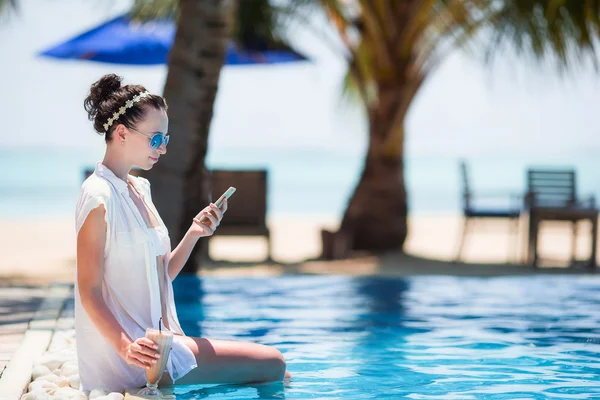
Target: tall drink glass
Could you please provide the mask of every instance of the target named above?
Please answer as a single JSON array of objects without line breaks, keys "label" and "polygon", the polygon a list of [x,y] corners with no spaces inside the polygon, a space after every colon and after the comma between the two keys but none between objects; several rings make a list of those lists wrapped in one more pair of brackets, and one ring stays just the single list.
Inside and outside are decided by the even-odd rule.
[{"label": "tall drink glass", "polygon": [[164,372],[169,355],[173,338],[173,333],[166,329],[160,329],[160,321],[159,323],[159,329],[147,328],[145,336],[157,344],[158,348],[157,350],[160,355],[160,357],[155,364],[151,364],[150,368],[145,370],[147,380],[146,387],[142,389],[138,392],[138,395],[145,396],[163,396],[162,392],[158,389],[158,384]]}]

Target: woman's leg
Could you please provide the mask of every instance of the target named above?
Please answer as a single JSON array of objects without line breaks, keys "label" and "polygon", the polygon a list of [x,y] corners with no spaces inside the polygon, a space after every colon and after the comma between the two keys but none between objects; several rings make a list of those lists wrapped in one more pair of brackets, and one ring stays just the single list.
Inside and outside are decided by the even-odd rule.
[{"label": "woman's leg", "polygon": [[[286,362],[281,352],[273,347],[252,343],[223,340],[217,340],[184,336],[183,341],[194,354],[198,366],[183,377],[177,380],[176,384],[186,385],[191,384],[217,384],[224,383],[228,384],[255,383],[280,381],[290,376],[286,369]],[[172,380],[166,371],[160,383],[161,386],[173,384]]]}]

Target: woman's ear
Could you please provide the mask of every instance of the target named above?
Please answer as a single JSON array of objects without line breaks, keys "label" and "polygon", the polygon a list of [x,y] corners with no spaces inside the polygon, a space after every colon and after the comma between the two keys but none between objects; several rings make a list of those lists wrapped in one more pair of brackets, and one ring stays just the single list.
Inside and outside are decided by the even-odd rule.
[{"label": "woman's ear", "polygon": [[114,136],[119,142],[125,140],[127,135],[127,130],[123,124],[118,124],[114,132]]}]

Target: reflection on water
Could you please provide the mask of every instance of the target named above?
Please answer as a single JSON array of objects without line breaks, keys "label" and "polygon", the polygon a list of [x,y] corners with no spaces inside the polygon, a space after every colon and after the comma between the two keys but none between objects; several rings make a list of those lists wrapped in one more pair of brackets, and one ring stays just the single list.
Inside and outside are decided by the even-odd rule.
[{"label": "reflection on water", "polygon": [[173,393],[177,396],[177,399],[202,399],[210,397],[224,398],[251,399],[282,399],[286,398],[284,391],[284,382],[273,382],[271,383],[240,385],[219,385],[211,386],[191,385],[176,387]]},{"label": "reflection on water", "polygon": [[600,351],[600,278],[595,276],[575,276],[491,278],[424,277],[411,279],[361,278],[314,276],[287,276],[275,278],[210,278],[180,277],[175,282],[176,300],[180,318],[185,331],[190,335],[255,342],[276,346],[285,356],[294,379],[287,384],[247,385],[175,386],[178,400],[211,397],[222,399],[291,398],[388,398],[443,399],[586,398],[599,396]]}]

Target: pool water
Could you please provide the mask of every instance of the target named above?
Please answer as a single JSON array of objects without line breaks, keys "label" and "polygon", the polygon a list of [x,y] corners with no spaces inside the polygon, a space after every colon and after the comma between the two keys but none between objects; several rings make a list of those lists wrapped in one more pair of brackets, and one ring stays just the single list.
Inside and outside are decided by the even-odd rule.
[{"label": "pool water", "polygon": [[424,277],[405,279],[328,276],[291,276],[267,278],[210,278],[180,277],[175,280],[176,303],[182,325],[188,335],[256,342],[277,347],[286,357],[293,378],[290,382],[251,386],[221,385],[176,386],[177,399],[251,399],[260,398],[327,399],[339,398],[356,399],[578,399],[600,397],[600,276],[584,275],[490,278]]}]

